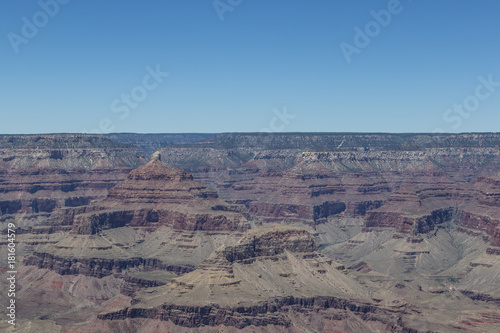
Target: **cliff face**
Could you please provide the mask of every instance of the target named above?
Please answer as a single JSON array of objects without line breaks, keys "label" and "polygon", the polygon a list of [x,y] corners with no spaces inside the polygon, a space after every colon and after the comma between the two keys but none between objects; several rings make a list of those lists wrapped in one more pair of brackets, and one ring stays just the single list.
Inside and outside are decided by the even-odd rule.
[{"label": "cliff face", "polygon": [[41,269],[48,269],[56,272],[61,275],[82,275],[100,278],[111,275],[119,274],[133,268],[140,268],[145,271],[162,270],[173,272],[176,274],[183,274],[192,271],[194,268],[188,265],[168,265],[157,259],[134,258],[120,259],[90,258],[71,258],[59,257],[49,253],[43,253],[35,252],[25,261],[25,265],[36,266]]},{"label": "cliff face", "polygon": [[[286,331],[355,332],[478,331],[495,332],[500,321],[497,313],[500,285],[500,134],[423,135],[375,134],[292,134],[232,134],[189,136],[139,136],[124,134],[113,138],[127,143],[115,143],[102,136],[68,135],[0,136],[0,223],[5,227],[9,221],[16,225],[19,268],[19,302],[26,311],[22,319],[40,331],[82,331],[261,332]],[[138,147],[148,153],[162,143],[168,144],[147,163]],[[0,243],[0,253],[7,255],[6,241]],[[5,282],[6,267],[0,267]]]},{"label": "cliff face", "polygon": [[[217,251],[200,265],[197,270],[174,279],[169,284],[155,288],[154,292],[138,294],[133,306],[116,311],[99,315],[98,319],[114,321],[139,318],[168,321],[182,327],[193,328],[226,326],[242,329],[249,326],[275,326],[292,327],[295,313],[307,314],[322,311],[327,311],[341,318],[359,317],[370,318],[389,330],[393,327],[403,328],[397,323],[401,305],[396,301],[390,310],[367,303],[369,292],[355,281],[344,275],[333,262],[318,253],[311,235],[303,229],[285,227],[276,227],[268,229],[257,229],[248,231],[236,244],[225,246]],[[376,329],[367,325],[367,332]]]},{"label": "cliff face", "polygon": [[[148,319],[168,321],[180,327],[197,329],[205,327],[233,327],[240,330],[249,326],[266,327],[270,326],[288,328],[294,326],[292,317],[295,311],[299,310],[301,314],[310,314],[321,311],[327,316],[333,316],[339,319],[346,319],[357,316],[379,323],[389,331],[408,332],[413,331],[401,322],[398,323],[397,316],[390,312],[368,304],[351,302],[333,297],[324,297],[298,298],[291,296],[276,298],[271,301],[263,302],[253,305],[233,307],[221,307],[217,305],[205,306],[188,306],[166,305],[159,309],[149,309],[129,308],[113,313],[100,315],[98,318],[102,320],[117,320],[143,318]],[[376,328],[367,325],[365,332],[375,332]]]},{"label": "cliff face", "polygon": [[227,134],[216,135],[204,141],[190,144],[165,146],[161,149],[163,158],[167,163],[184,167],[193,172],[195,179],[216,189],[221,198],[244,204],[250,213],[268,222],[284,221],[314,226],[325,222],[330,218],[363,217],[366,232],[378,228],[393,228],[402,234],[428,233],[459,219],[464,226],[485,231],[493,240],[492,246],[497,244],[497,222],[487,215],[497,203],[494,194],[484,194],[477,188],[484,187],[493,191],[496,182],[489,180],[487,186],[484,182],[500,171],[500,134],[459,134],[455,135],[433,134],[342,134]]},{"label": "cliff face", "polygon": [[164,165],[156,155],[150,162],[132,171],[125,180],[110,189],[108,197],[99,204],[95,211],[75,216],[74,232],[81,234],[95,234],[101,229],[122,227],[127,225],[134,226],[159,226],[166,225],[182,230],[206,230],[232,231],[244,229],[246,220],[240,213],[236,212],[234,207],[219,199],[217,193],[194,181],[192,175],[182,170]]},{"label": "cliff face", "polygon": [[37,245],[38,249],[24,259],[25,264],[55,271],[62,275],[71,275],[78,274],[100,278],[111,275],[125,275],[137,271],[167,271],[176,274],[183,274],[191,270],[211,253],[219,242],[248,228],[246,218],[239,212],[240,206],[228,204],[220,199],[215,192],[194,181],[192,175],[182,170],[164,165],[156,154],[150,162],[130,172],[125,179],[107,191],[107,196],[100,200],[94,199],[86,205],[65,210],[63,222],[50,219],[44,223],[52,223],[55,229],[41,230],[40,234],[55,233],[51,240]]},{"label": "cliff face", "polygon": [[116,142],[99,135],[69,134],[46,134],[42,135],[0,135],[0,165],[1,169],[58,168],[67,170],[68,169],[124,168],[134,168],[145,162],[142,152],[134,146]]},{"label": "cliff face", "polygon": [[[68,134],[64,135],[0,135],[0,221],[16,221],[16,226],[25,232],[42,233],[48,230],[52,232],[65,229],[77,212],[83,210],[94,201],[101,200],[107,196],[109,189],[124,179],[132,169],[144,163],[144,158],[140,150],[132,146],[113,142],[101,136]],[[25,217],[19,220],[17,216]]]},{"label": "cliff face", "polygon": [[227,246],[222,252],[225,259],[231,263],[237,261],[241,261],[258,257],[267,256],[273,256],[281,254],[286,251],[299,252],[315,252],[316,246],[308,231],[298,229],[268,230],[263,230],[252,230],[246,233],[244,237],[234,246]]}]

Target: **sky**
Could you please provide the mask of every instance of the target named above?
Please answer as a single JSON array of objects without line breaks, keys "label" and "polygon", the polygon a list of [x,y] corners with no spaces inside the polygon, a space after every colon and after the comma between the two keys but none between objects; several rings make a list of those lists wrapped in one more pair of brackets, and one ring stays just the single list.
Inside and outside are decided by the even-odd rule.
[{"label": "sky", "polygon": [[134,132],[143,133],[299,132],[498,132],[500,120],[500,2],[496,0],[273,0],[108,0],[1,0],[0,5],[0,134]]}]

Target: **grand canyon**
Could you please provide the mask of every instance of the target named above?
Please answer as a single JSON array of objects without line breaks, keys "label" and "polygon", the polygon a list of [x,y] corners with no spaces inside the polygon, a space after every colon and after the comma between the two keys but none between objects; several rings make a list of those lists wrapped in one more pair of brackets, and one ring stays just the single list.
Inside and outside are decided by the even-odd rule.
[{"label": "grand canyon", "polygon": [[[344,133],[233,133],[211,134],[142,134],[122,133],[105,135],[62,134],[0,135],[0,256],[1,303],[3,311],[2,332],[182,332],[263,332],[350,332],[500,332],[500,133],[426,134]],[[15,328],[7,322],[9,278],[15,267]],[[15,264],[8,267],[9,246],[8,229],[15,234]]]}]

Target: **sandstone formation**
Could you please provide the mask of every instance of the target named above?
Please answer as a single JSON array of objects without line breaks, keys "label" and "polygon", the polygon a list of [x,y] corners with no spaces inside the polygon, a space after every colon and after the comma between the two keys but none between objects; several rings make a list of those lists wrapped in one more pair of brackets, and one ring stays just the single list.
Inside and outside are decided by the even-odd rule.
[{"label": "sandstone formation", "polygon": [[378,227],[395,229],[399,232],[409,234],[428,233],[454,219],[460,219],[464,227],[485,232],[495,247],[499,233],[496,227],[499,223],[487,216],[490,211],[495,215],[495,194],[481,192],[480,188],[494,192],[496,175],[500,169],[500,134],[424,135],[366,134],[221,134],[200,142],[182,145],[170,145],[162,148],[163,160],[173,165],[182,166],[193,172],[197,180],[216,188],[222,198],[245,205],[252,214],[271,222],[281,221],[306,224],[313,226],[325,222],[328,218],[363,217],[366,231]]},{"label": "sandstone formation", "polygon": [[125,274],[131,271],[155,271],[160,270],[182,274],[190,271],[213,251],[219,242],[228,237],[238,237],[238,233],[248,228],[248,221],[239,211],[240,207],[228,204],[219,198],[216,193],[194,181],[192,175],[182,170],[164,165],[156,153],[151,161],[129,173],[126,179],[111,188],[105,199],[84,207],[68,218],[69,229],[63,229],[52,242],[39,245],[37,250],[25,259],[25,264],[53,270],[62,275],[79,274],[100,278],[110,275]]},{"label": "sandstone formation", "polygon": [[132,146],[113,142],[101,136],[89,135],[4,135],[0,136],[0,222],[14,221],[17,227],[25,232],[42,233],[69,229],[73,215],[96,200],[101,200],[106,197],[109,189],[124,179],[132,169],[144,163],[144,158],[140,150]]},{"label": "sandstone formation", "polygon": [[367,326],[370,332],[380,323],[388,330],[397,328],[404,329],[398,321],[398,312],[404,313],[398,300],[392,300],[391,310],[371,304],[370,292],[340,271],[341,266],[317,252],[313,239],[305,230],[287,227],[275,227],[268,229],[256,229],[248,231],[236,244],[221,247],[194,271],[172,280],[169,284],[145,291],[136,298],[133,306],[117,311],[98,315],[101,320],[123,320],[127,318],[137,318],[158,319],[171,322],[179,326],[194,328],[206,326],[231,326],[241,329],[251,325],[258,326],[277,326],[290,327],[292,320],[288,314],[296,309],[305,313],[323,310],[330,310],[338,316],[345,318],[351,316],[370,317],[381,322],[371,328]]},{"label": "sandstone formation", "polygon": [[95,234],[104,228],[114,228],[126,226],[156,226],[167,225],[180,230],[229,231],[244,230],[246,220],[238,211],[238,207],[232,206],[219,199],[217,193],[194,181],[192,175],[185,171],[164,165],[160,160],[160,156],[156,153],[150,162],[132,171],[123,182],[119,183],[110,190],[107,198],[98,205],[94,211],[75,216],[74,231],[79,234]]},{"label": "sandstone formation", "polygon": [[127,168],[136,167],[144,163],[143,154],[139,149],[131,145],[125,144],[110,140],[100,135],[70,134],[43,134],[39,135],[0,135],[0,166],[2,170],[38,168],[80,169],[117,168],[125,167]]},{"label": "sandstone formation", "polygon": [[[380,332],[497,332],[499,327],[500,273],[500,134],[493,133],[445,134],[302,133],[189,135],[127,135],[44,135],[0,136],[0,224],[5,231],[7,223],[15,223],[18,276],[19,325],[37,332]],[[7,240],[1,240],[0,256],[7,257]],[[0,279],[6,282],[6,262],[0,265]],[[6,294],[0,294],[0,302],[6,303]]]}]

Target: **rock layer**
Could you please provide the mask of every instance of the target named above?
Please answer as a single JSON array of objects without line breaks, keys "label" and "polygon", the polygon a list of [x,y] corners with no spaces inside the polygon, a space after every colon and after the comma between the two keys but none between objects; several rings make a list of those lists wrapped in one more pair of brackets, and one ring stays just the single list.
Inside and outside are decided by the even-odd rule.
[{"label": "rock layer", "polygon": [[[251,325],[258,326],[274,325],[287,327],[291,326],[290,313],[298,312],[307,313],[330,309],[338,309],[343,316],[356,315],[381,321],[388,328],[397,326],[397,313],[401,304],[397,304],[391,311],[369,304],[369,292],[338,270],[339,267],[316,251],[316,247],[310,234],[302,229],[286,227],[276,227],[268,229],[257,229],[248,231],[236,244],[222,247],[206,260],[194,271],[172,280],[169,284],[155,288],[154,292],[142,293],[131,307],[109,313],[98,315],[101,320],[117,320],[143,318],[172,321],[175,325],[192,328],[206,326],[232,326],[241,329]],[[231,295],[225,297],[221,295],[230,291]]]},{"label": "rock layer", "polygon": [[75,216],[74,232],[81,234],[97,234],[101,229],[116,228],[126,226],[157,226],[167,225],[179,230],[212,230],[227,231],[244,230],[246,221],[244,216],[238,212],[238,208],[219,199],[217,193],[194,181],[192,175],[182,170],[164,165],[156,154],[150,162],[132,171],[125,180],[110,189],[108,197],[104,200],[91,212]]}]

